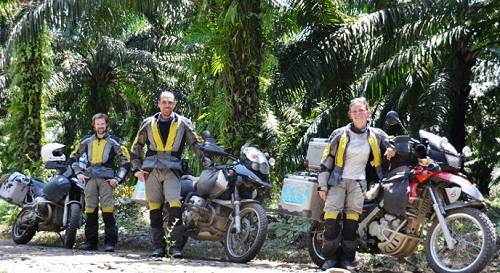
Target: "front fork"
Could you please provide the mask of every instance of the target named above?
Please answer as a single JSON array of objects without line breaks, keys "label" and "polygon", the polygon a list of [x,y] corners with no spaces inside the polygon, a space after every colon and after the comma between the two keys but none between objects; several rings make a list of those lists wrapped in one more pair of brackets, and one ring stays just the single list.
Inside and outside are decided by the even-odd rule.
[{"label": "front fork", "polygon": [[233,214],[234,224],[231,228],[231,232],[237,234],[241,232],[241,223],[240,208],[241,204],[238,189],[236,185],[235,185],[231,199],[233,206]]},{"label": "front fork", "polygon": [[433,208],[436,216],[443,232],[447,245],[449,249],[454,249],[455,246],[457,242],[456,241],[451,235],[450,231],[447,225],[445,218],[446,213],[442,205],[442,202],[433,185],[428,188],[433,202]]}]

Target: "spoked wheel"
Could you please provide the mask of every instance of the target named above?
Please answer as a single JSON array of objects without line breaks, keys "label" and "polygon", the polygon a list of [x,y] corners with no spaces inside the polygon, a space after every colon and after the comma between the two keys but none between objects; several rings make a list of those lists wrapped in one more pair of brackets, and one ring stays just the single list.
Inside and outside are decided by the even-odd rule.
[{"label": "spoked wheel", "polygon": [[453,249],[448,248],[446,241],[439,223],[435,221],[428,233],[426,243],[426,258],[433,270],[440,273],[465,273],[480,272],[490,261],[495,253],[496,245],[496,237],[493,225],[486,215],[477,209],[469,208],[464,208],[451,211],[445,218],[452,237],[456,242]]},{"label": "spoked wheel", "polygon": [[325,259],[322,254],[323,237],[324,229],[324,223],[315,221],[311,223],[310,231],[307,234],[306,240],[309,254],[313,262],[319,267],[321,267],[325,261]]},{"label": "spoked wheel", "polygon": [[226,233],[224,244],[226,254],[231,261],[241,263],[245,263],[253,259],[260,250],[266,238],[267,232],[267,227],[268,223],[265,211],[261,205],[256,203],[244,205],[240,212],[241,220],[241,233],[233,233],[232,228],[234,224],[234,219],[231,223]]},{"label": "spoked wheel", "polygon": [[36,232],[37,227],[36,218],[36,214],[33,210],[29,209],[22,209],[19,213],[15,221],[11,231],[11,236],[14,242],[18,244],[26,244],[32,239]]}]

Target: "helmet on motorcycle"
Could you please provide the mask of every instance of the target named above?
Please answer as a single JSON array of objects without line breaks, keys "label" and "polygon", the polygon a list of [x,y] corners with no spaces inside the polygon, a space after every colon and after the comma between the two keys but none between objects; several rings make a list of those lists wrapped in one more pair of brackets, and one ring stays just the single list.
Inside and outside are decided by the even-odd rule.
[{"label": "helmet on motorcycle", "polygon": [[50,143],[43,146],[42,145],[41,151],[42,162],[59,161],[65,161],[66,157],[63,151],[65,145],[58,143]]}]

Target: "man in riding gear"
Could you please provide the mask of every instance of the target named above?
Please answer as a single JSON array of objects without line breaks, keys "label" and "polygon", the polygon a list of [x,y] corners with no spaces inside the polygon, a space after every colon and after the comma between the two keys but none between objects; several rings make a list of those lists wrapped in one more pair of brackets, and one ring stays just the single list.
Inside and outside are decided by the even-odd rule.
[{"label": "man in riding gear", "polygon": [[[364,199],[363,192],[367,186],[367,172],[374,170],[378,179],[382,179],[382,154],[384,140],[388,137],[386,133],[379,129],[368,126],[368,120],[370,108],[364,98],[356,98],[351,101],[348,114],[353,123],[335,130],[329,138],[330,144],[324,149],[318,180],[320,187],[319,195],[325,202],[324,210],[325,230],[323,240],[323,254],[325,258],[325,262],[322,268],[324,270],[334,267],[342,267],[355,271],[353,264],[357,247],[357,233],[359,216],[362,212]],[[389,159],[395,154],[391,149],[387,149],[386,154]]]},{"label": "man in riding gear", "polygon": [[[121,144],[121,140],[107,132],[108,118],[106,114],[98,113],[92,117],[92,124],[95,130],[94,134],[83,137],[70,158],[74,170],[79,180],[85,184],[84,195],[85,193],[85,211],[86,217],[85,234],[86,242],[80,246],[80,250],[97,250],[98,242],[98,203],[100,199],[102,215],[105,226],[105,252],[113,252],[118,239],[118,230],[113,212],[114,204],[112,193],[116,186],[124,181],[130,167],[130,158],[126,147]],[[86,155],[89,165],[84,169],[81,168],[79,160],[82,155]],[[115,162],[115,158],[120,158],[120,168],[116,175],[113,169]]]},{"label": "man in riding gear", "polygon": [[[135,176],[141,181],[145,181],[146,195],[150,216],[151,237],[153,245],[152,257],[165,257],[165,243],[162,211],[165,206],[169,215],[169,226],[174,226],[170,236],[174,243],[169,249],[169,254],[176,258],[182,257],[182,249],[187,239],[181,217],[181,186],[179,178],[185,170],[181,158],[183,148],[186,142],[190,145],[197,157],[202,160],[204,166],[210,164],[209,158],[205,158],[199,147],[202,140],[195,132],[192,123],[186,118],[174,112],[176,102],[173,92],[162,92],[158,102],[159,112],[143,121],[137,134],[131,149],[132,167]],[[142,151],[145,144],[148,148],[145,158],[141,161]]]}]

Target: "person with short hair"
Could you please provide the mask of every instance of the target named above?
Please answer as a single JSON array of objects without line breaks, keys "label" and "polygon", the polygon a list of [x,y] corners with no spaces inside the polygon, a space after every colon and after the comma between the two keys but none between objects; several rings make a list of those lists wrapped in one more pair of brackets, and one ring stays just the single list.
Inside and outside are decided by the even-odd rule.
[{"label": "person with short hair", "polygon": [[[70,161],[79,181],[85,184],[84,194],[85,196],[85,213],[86,217],[85,232],[85,243],[80,246],[81,250],[98,250],[98,208],[100,203],[105,229],[105,252],[113,252],[118,239],[118,231],[114,214],[114,202],[112,194],[117,185],[123,182],[127,174],[130,167],[130,157],[128,151],[119,138],[108,133],[107,130],[109,121],[107,114],[99,113],[92,116],[92,122],[95,132],[82,138],[70,157]],[[84,170],[80,165],[79,159],[83,155],[87,156],[88,165]],[[120,158],[120,168],[117,173],[113,170],[116,158]]]},{"label": "person with short hair", "polygon": [[[168,225],[174,226],[170,234],[174,244],[169,249],[169,254],[175,258],[182,258],[182,249],[187,239],[181,217],[181,186],[179,178],[185,170],[181,158],[184,145],[188,144],[200,160],[204,162],[204,166],[210,164],[210,160],[204,156],[198,145],[203,141],[195,132],[191,121],[173,111],[176,105],[175,95],[171,92],[165,91],[160,94],[158,102],[159,112],[145,119],[141,125],[131,148],[132,170],[138,179],[145,182],[146,198],[148,202],[150,221],[151,238],[153,245],[152,257],[164,257],[166,245],[162,211],[165,206],[169,215]],[[144,160],[141,159],[144,145],[148,146]]]}]

